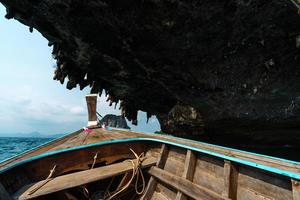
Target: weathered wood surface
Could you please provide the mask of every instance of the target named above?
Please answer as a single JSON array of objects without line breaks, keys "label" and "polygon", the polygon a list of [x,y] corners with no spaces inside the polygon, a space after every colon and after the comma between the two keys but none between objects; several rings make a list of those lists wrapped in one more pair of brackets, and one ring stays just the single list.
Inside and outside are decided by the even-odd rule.
[{"label": "weathered wood surface", "polygon": [[165,196],[161,193],[154,193],[151,199],[152,200],[171,200],[166,196]]},{"label": "weathered wood surface", "polygon": [[237,199],[242,200],[256,199],[259,200],[293,200],[292,193],[292,185],[290,179],[286,177],[271,173],[266,172],[258,169],[240,165],[238,169],[238,174]]},{"label": "weathered wood surface", "polygon": [[194,199],[216,200],[220,200],[229,199],[227,198],[222,196],[212,191],[198,185],[184,178],[177,176],[174,175],[164,170],[160,169],[156,167],[151,167],[149,171],[148,170],[149,174],[153,176],[164,183],[170,186],[175,188],[186,195]]},{"label": "weathered wood surface", "polygon": [[93,129],[92,133],[87,134],[82,130],[80,130],[64,137],[37,148],[24,154],[22,154],[18,156],[6,161],[2,163],[0,163],[0,170],[8,166],[21,161],[40,154],[57,150],[67,149],[72,147],[104,141],[118,139],[132,138],[136,136],[133,134],[127,134],[111,131],[100,129]]},{"label": "weathered wood surface", "polygon": [[202,155],[201,154],[200,159],[197,159],[193,181],[194,183],[206,188],[207,188],[217,193],[222,194],[224,185],[223,173],[224,169],[224,164],[223,160],[217,159],[213,159],[215,158],[206,155]]},{"label": "weathered wood surface", "polygon": [[232,172],[231,167],[232,169],[231,162],[229,161],[225,161],[224,164],[224,187],[223,196],[228,197],[230,196],[230,191],[232,186],[231,185],[231,170]]},{"label": "weathered wood surface", "polygon": [[[53,178],[53,179],[44,185],[35,192],[33,194],[29,195],[30,192],[45,182],[43,181],[38,182],[29,186],[25,186],[17,192],[14,196],[15,199],[25,200],[26,199],[30,199],[56,192],[75,187],[104,179],[129,172],[132,170],[132,163],[128,161],[123,162],[102,167],[79,172],[61,176]],[[156,164],[157,160],[156,158],[146,158],[142,164],[142,168],[146,168]]]},{"label": "weathered wood surface", "polygon": [[237,183],[238,173],[237,168],[232,162],[228,161],[225,160],[224,165],[224,187],[223,196],[235,200],[237,195]]},{"label": "weathered wood surface", "polygon": [[98,95],[96,94],[89,94],[91,95],[86,95],[86,99],[88,111],[88,125],[97,125],[97,113],[96,115],[97,109],[96,111],[97,107],[97,99]]},{"label": "weathered wood surface", "polygon": [[[141,199],[143,200],[147,200],[151,198],[157,186],[157,180],[155,178],[151,177],[147,185],[147,187],[145,193]],[[162,168],[164,165],[168,155],[169,150],[167,145],[166,144],[162,144],[159,156],[157,160],[156,166],[160,168]]]},{"label": "weathered wood surface", "polygon": [[[183,148],[177,147],[167,144],[162,144],[154,142],[137,142],[105,145],[100,147],[92,147],[72,152],[68,152],[32,162],[25,167],[29,173],[25,175],[32,180],[32,173],[39,179],[28,183],[35,182],[44,179],[48,174],[50,170],[46,167],[40,167],[39,170],[33,170],[40,166],[47,166],[56,163],[65,163],[62,165],[58,165],[56,178],[51,181],[37,191],[34,196],[53,187],[48,193],[43,193],[39,195],[48,194],[52,192],[78,186],[87,183],[83,181],[93,182],[95,177],[100,177],[104,174],[99,172],[91,174],[92,170],[85,171],[67,175],[60,175],[75,170],[84,170],[88,169],[93,160],[95,153],[99,152],[99,162],[113,163],[119,161],[123,158],[128,159],[131,154],[128,148],[132,148],[139,154],[143,152],[146,153],[146,157],[155,157],[157,161],[151,164],[156,164],[156,167],[152,167],[149,171],[150,177],[145,194],[140,198],[144,200],[163,199],[173,200],[200,199],[233,199],[245,200],[256,199],[266,200],[271,199],[282,200],[295,199],[299,200],[299,183],[295,180],[291,181],[289,178],[269,172],[229,161],[213,156]],[[111,131],[96,129],[90,134],[81,133],[81,136],[88,136],[85,143],[92,143],[99,140],[111,138],[146,137],[142,134],[122,131]],[[9,176],[2,174],[1,181],[9,193],[12,194],[17,190],[10,190],[13,186],[2,178],[11,180],[24,174],[21,171],[13,173]],[[54,148],[64,148],[70,145],[80,144],[83,138],[78,135],[70,138],[64,143]],[[170,137],[164,140],[170,141],[184,144],[189,145],[190,141],[183,141]],[[25,195],[24,191],[35,186],[27,185],[15,196]],[[111,172],[110,175],[114,175],[111,166],[107,166],[107,170]],[[80,176],[82,180],[77,179],[77,174],[88,173]],[[126,170],[121,174],[130,173],[131,171]],[[200,145],[195,142],[192,146]],[[120,188],[124,183],[119,184]],[[98,170],[105,168],[95,168]],[[68,183],[71,179],[73,183]],[[154,135],[153,137],[162,137]],[[20,185],[15,187],[19,189]],[[65,184],[66,186],[60,187]]]},{"label": "weathered wood surface", "polygon": [[[41,159],[34,160],[21,166],[15,168],[4,173],[0,174],[0,180],[5,188],[7,189],[10,194],[14,193],[22,187],[30,183],[39,181],[45,179],[48,175],[51,168],[55,165],[57,165],[55,172],[55,176],[58,176],[71,173],[75,171],[80,171],[90,169],[94,161],[94,157],[98,152],[98,157],[96,161],[96,166],[94,167],[100,166],[107,165],[127,159],[131,159],[135,158],[130,149],[133,149],[138,155],[144,152],[150,152],[153,148],[156,152],[159,148],[159,144],[157,143],[149,145],[149,142],[128,142],[130,143],[116,144],[112,144],[101,146],[96,146],[77,150],[73,151],[69,151],[62,153],[48,156]],[[147,156],[152,154],[148,153]],[[20,177],[25,177],[21,179]]]},{"label": "weathered wood surface", "polygon": [[226,155],[246,160],[273,167],[293,172],[300,173],[300,165],[292,163],[285,162],[281,160],[275,160],[271,158],[263,156],[259,156],[238,151],[221,148],[220,148],[216,146],[212,146],[208,144],[202,143],[195,141],[180,139],[174,137],[170,137],[167,135],[151,134],[147,134],[140,132],[129,131],[119,130],[114,130],[115,132],[122,133],[126,134],[131,133],[135,134],[135,137],[147,137],[165,140],[168,141],[186,145],[194,147],[205,150],[207,150],[225,155]]},{"label": "weathered wood surface", "polygon": [[293,200],[300,200],[300,181],[295,180],[291,180],[292,182],[292,188],[293,196]]},{"label": "weathered wood surface", "polygon": [[[165,166],[153,167],[148,171],[151,177],[148,187],[152,186],[151,191],[147,193],[143,199],[148,200],[152,200],[157,198],[177,200],[194,199],[212,199],[267,200],[290,200],[299,198],[299,189],[297,181],[291,182],[289,178],[262,170],[242,165],[216,157],[203,154],[188,150],[185,152],[180,148],[175,148],[169,145],[169,151]],[[179,162],[184,162],[184,166],[182,163]],[[185,156],[185,162],[183,159]]]},{"label": "weathered wood surface", "polygon": [[[157,178],[158,184],[157,182],[157,187],[154,193],[153,192],[153,196],[156,196],[156,194],[160,194],[170,200],[175,200],[176,198],[177,190],[175,188],[171,187],[170,187],[162,182],[158,179]],[[152,198],[150,199],[152,200]]]},{"label": "weathered wood surface", "polygon": [[169,149],[167,145],[166,144],[162,144],[162,145],[159,158],[158,159],[156,165],[157,167],[162,168],[164,165],[166,161],[168,155]]},{"label": "weathered wood surface", "polygon": [[24,155],[21,155],[16,158],[12,159],[0,164],[0,170],[7,166],[20,161],[39,154],[51,151],[69,148],[85,144],[89,144],[107,140],[131,138],[144,137],[160,139],[190,146],[230,156],[250,161],[277,168],[293,172],[300,173],[300,165],[289,163],[279,160],[275,160],[268,157],[258,156],[238,151],[230,150],[208,145],[209,144],[200,143],[188,140],[184,140],[172,137],[166,135],[152,134],[148,134],[127,130],[129,131],[121,130],[114,130],[110,131],[99,128],[93,130],[93,132],[88,135],[81,130],[65,137],[58,141],[46,145]]},{"label": "weathered wood surface", "polygon": [[[183,178],[192,181],[193,179],[195,169],[196,161],[196,156],[194,152],[190,150],[187,150],[185,163],[184,167],[184,171],[182,177]],[[178,191],[177,193],[176,200],[187,200],[187,197],[182,192]]]}]

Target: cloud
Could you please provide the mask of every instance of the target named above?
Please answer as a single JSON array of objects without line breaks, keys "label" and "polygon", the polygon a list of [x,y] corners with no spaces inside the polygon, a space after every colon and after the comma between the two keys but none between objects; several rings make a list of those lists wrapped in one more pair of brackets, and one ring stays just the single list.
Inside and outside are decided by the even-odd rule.
[{"label": "cloud", "polygon": [[82,108],[84,107],[79,106],[75,106],[70,108],[70,112],[71,114],[80,115],[87,115],[87,113],[86,109]]},{"label": "cloud", "polygon": [[80,100],[71,103],[66,100],[62,100],[64,101],[49,98],[48,99],[44,93],[32,93],[33,89],[32,86],[27,86],[18,88],[18,92],[8,92],[7,95],[0,96],[0,118],[1,122],[0,127],[0,132],[15,132],[38,131],[45,133],[68,132],[72,130],[81,128],[86,122],[86,109]]},{"label": "cloud", "polygon": [[[88,93],[88,89],[81,91],[78,88],[71,91],[65,89],[65,85],[61,85],[57,82],[52,80],[53,72],[53,66],[55,62],[51,57],[51,50],[47,45],[47,40],[36,31],[29,33],[27,27],[22,25],[15,20],[7,20],[0,18],[1,29],[0,34],[0,65],[1,69],[0,78],[0,133],[25,132],[29,132],[38,131],[42,133],[69,133],[87,124],[87,110],[84,96]],[[145,114],[139,114],[139,126],[134,126],[130,125],[133,129],[150,132],[160,127],[156,120],[151,118],[148,124],[146,124]],[[109,107],[104,94],[98,100],[98,111],[101,115],[112,114],[120,115],[120,110],[113,107]],[[4,16],[5,12],[4,7],[0,5],[0,15]]]},{"label": "cloud", "polygon": [[[87,110],[84,96],[80,99],[74,102],[71,102],[67,99],[62,99],[58,100],[53,98],[45,97],[45,93],[36,93],[33,95],[25,95],[24,91],[31,91],[34,89],[27,86],[17,92],[4,96],[0,96],[0,118],[1,122],[0,127],[0,133],[11,132],[27,132],[38,131],[45,134],[69,133],[86,125],[87,121]],[[128,124],[132,129],[137,131],[154,132],[161,129],[159,123],[156,117],[150,117],[148,124],[146,121],[146,113],[142,112],[138,112],[138,126],[134,126],[129,121]],[[114,106],[109,107],[107,102],[104,100],[107,99],[103,96],[98,99],[98,112],[103,115],[114,113],[112,114],[120,115],[120,109],[114,109]]]}]

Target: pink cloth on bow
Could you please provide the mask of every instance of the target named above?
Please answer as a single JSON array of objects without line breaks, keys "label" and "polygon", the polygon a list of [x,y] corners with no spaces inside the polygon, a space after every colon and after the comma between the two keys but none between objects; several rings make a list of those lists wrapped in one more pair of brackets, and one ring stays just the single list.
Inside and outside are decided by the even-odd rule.
[{"label": "pink cloth on bow", "polygon": [[84,127],[84,132],[88,134],[92,132],[94,130]]}]

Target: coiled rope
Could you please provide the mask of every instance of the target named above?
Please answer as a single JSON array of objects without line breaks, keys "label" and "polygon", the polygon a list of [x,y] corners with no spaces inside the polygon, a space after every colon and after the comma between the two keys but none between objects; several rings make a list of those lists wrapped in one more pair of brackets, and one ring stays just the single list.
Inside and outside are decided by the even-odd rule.
[{"label": "coiled rope", "polygon": [[[143,194],[145,190],[145,181],[141,166],[143,161],[146,157],[145,157],[144,153],[137,155],[138,154],[131,149],[130,150],[134,155],[136,159],[137,160],[130,160],[130,161],[132,164],[132,175],[128,183],[118,190],[113,193],[112,195],[104,197],[105,200],[110,200],[112,199],[124,191],[129,188],[129,187],[136,176],[135,185],[135,192],[139,195]],[[141,177],[142,181],[142,188],[139,192],[138,187],[139,177]]]}]

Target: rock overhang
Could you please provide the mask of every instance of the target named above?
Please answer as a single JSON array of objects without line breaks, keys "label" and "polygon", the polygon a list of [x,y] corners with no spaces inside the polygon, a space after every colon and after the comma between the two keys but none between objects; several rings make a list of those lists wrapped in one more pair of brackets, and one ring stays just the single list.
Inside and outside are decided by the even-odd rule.
[{"label": "rock overhang", "polygon": [[53,56],[58,61],[54,79],[63,83],[66,79],[68,90],[78,86],[82,89],[91,85],[93,94],[106,89],[109,101],[114,104],[120,100],[123,113],[129,120],[136,121],[137,110],[147,111],[149,117],[154,114],[165,118],[174,107],[179,104],[194,108],[201,116],[206,129],[213,133],[224,132],[236,132],[245,133],[283,130],[276,135],[283,135],[286,129],[299,130],[300,122],[300,53],[298,40],[300,33],[300,18],[293,4],[287,0],[263,0],[239,1],[231,0],[217,1],[147,0],[143,1],[133,0],[122,1],[116,0],[111,1],[49,0],[0,0],[8,10],[6,18],[13,18],[30,27],[30,32],[34,28],[43,34],[53,48]]}]

